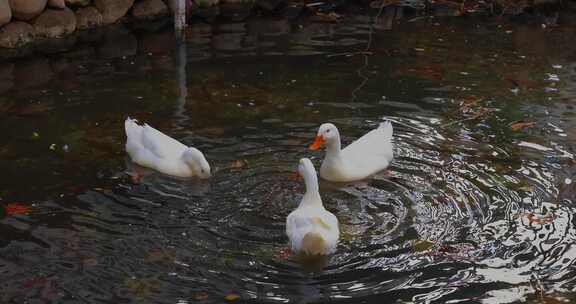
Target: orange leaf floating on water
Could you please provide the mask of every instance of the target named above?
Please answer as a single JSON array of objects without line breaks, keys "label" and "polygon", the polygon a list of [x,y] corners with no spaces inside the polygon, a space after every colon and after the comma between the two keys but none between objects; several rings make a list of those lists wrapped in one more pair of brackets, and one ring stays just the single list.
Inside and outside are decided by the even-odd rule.
[{"label": "orange leaf floating on water", "polygon": [[510,124],[510,128],[514,131],[517,131],[526,128],[532,127],[536,124],[535,122],[523,121],[517,121]]},{"label": "orange leaf floating on water", "polygon": [[543,225],[552,222],[555,218],[553,214],[548,213],[545,215],[537,215],[533,213],[526,213],[525,216],[530,224],[534,224]]},{"label": "orange leaf floating on water", "polygon": [[236,160],[232,162],[232,167],[235,168],[241,168],[248,164],[248,161],[244,160]]},{"label": "orange leaf floating on water", "polygon": [[31,207],[18,203],[10,203],[5,206],[6,214],[9,215],[20,214],[29,213],[32,209]]},{"label": "orange leaf floating on water", "polygon": [[326,13],[320,12],[316,12],[315,14],[316,16],[315,21],[323,22],[327,22],[331,23],[333,22],[337,22],[341,15],[338,14],[334,12]]},{"label": "orange leaf floating on water", "polygon": [[237,294],[231,293],[226,296],[225,295],[225,300],[230,301],[236,301],[240,299],[241,297]]}]

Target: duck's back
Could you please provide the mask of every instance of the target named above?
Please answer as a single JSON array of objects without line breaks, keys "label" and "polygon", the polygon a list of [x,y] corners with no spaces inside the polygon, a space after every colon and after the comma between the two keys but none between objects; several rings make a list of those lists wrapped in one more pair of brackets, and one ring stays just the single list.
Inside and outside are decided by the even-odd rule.
[{"label": "duck's back", "polygon": [[335,250],[339,234],[338,220],[333,214],[322,208],[322,210],[314,210],[311,208],[298,208],[288,216],[287,221],[286,231],[291,243],[292,250],[296,252],[301,252],[314,255],[321,254],[330,254]]}]

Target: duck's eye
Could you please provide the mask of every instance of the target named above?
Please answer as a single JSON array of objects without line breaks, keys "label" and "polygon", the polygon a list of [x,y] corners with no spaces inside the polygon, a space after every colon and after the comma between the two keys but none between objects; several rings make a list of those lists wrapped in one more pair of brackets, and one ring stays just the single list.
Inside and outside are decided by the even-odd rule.
[{"label": "duck's eye", "polygon": [[329,129],[325,131],[328,133],[330,133],[330,129]]},{"label": "duck's eye", "polygon": [[201,169],[201,172],[204,173],[205,172],[204,169]]}]

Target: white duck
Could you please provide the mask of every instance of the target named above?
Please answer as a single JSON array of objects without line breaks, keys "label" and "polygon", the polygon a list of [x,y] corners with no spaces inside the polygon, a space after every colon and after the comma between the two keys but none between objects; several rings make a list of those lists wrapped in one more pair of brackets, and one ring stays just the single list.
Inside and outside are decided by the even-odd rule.
[{"label": "white duck", "polygon": [[139,125],[135,119],[127,118],[125,122],[125,129],[127,137],[127,141],[125,147],[133,162],[139,165],[153,169],[166,174],[179,177],[189,177],[210,178],[210,167],[202,152],[195,148],[186,146],[178,141],[166,135],[147,124]]},{"label": "white duck", "polygon": [[380,124],[379,127],[371,131],[341,150],[341,144],[339,132],[335,125],[329,123],[321,124],[314,142],[310,147],[311,150],[316,150],[320,148],[322,144],[326,144],[326,155],[322,163],[320,170],[320,176],[327,180],[337,182],[350,182],[364,179],[378,172],[387,168],[393,159],[393,128],[391,122],[387,121]]},{"label": "white duck", "polygon": [[288,216],[286,222],[286,232],[290,240],[292,252],[308,255],[325,255],[333,253],[335,251],[339,237],[339,230],[338,221],[335,215],[325,209],[320,196],[318,182],[315,169],[311,161],[307,158],[304,158],[299,161],[298,172],[305,179],[306,191],[297,209],[291,212]]}]

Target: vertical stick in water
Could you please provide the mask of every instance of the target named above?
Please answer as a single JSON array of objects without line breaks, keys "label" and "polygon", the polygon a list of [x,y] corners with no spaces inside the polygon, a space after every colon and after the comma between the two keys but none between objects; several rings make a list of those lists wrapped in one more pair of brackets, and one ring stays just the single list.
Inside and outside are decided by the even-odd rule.
[{"label": "vertical stick in water", "polygon": [[177,36],[181,37],[185,26],[186,24],[186,0],[173,0],[174,2],[174,18],[175,31]]}]

